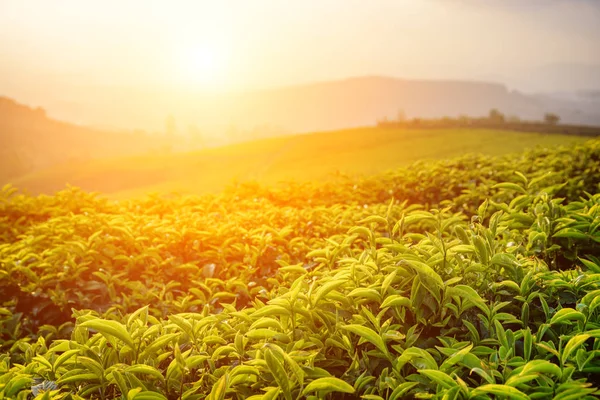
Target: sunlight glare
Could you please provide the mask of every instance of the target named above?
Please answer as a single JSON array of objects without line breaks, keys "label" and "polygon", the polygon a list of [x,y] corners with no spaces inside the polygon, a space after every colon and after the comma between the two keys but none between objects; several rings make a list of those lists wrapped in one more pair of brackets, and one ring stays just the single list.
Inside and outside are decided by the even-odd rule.
[{"label": "sunlight glare", "polygon": [[212,44],[203,43],[187,48],[183,53],[180,61],[182,72],[180,78],[186,83],[212,89],[220,88],[226,84],[228,68],[228,59],[225,47],[216,43]]}]

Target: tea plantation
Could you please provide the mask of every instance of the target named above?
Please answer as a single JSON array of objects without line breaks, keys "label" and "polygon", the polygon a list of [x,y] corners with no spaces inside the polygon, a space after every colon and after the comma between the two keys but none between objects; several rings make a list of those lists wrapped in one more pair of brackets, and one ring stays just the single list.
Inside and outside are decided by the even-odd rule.
[{"label": "tea plantation", "polygon": [[233,185],[220,194],[189,197],[151,197],[117,202],[71,187],[52,196],[27,196],[6,185],[0,193],[0,398],[11,399],[318,399],[596,399],[600,394],[600,139],[566,147],[540,148],[516,155],[499,157],[467,156],[447,161],[419,162],[406,168],[365,178],[343,178],[327,183],[291,183],[270,187],[248,184]]}]

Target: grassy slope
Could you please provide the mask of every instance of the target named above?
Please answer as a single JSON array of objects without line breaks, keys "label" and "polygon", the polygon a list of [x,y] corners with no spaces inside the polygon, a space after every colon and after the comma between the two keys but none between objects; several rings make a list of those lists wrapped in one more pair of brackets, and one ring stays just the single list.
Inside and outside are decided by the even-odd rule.
[{"label": "grassy slope", "polygon": [[92,161],[55,167],[14,180],[13,185],[37,193],[49,193],[61,189],[68,183],[87,190],[100,191],[114,197],[134,197],[151,191],[164,192],[176,191],[188,193],[202,193],[219,191],[234,180],[254,180],[269,184],[288,179],[303,180],[322,180],[331,178],[336,171],[352,174],[369,174],[409,164],[420,159],[442,159],[468,153],[499,155],[518,151],[538,145],[547,146],[580,142],[587,139],[578,137],[489,130],[470,130],[458,129],[415,131],[397,129],[360,128],[356,129],[316,133],[269,139],[183,154],[157,156],[153,155]]}]

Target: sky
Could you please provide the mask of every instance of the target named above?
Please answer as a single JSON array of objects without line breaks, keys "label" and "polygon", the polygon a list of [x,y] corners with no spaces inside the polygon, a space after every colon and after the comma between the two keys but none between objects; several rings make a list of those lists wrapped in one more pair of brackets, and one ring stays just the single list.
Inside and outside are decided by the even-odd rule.
[{"label": "sky", "polygon": [[[274,0],[205,1],[109,0],[91,2],[78,0],[0,0],[0,93],[19,97],[69,86],[110,85],[180,88],[203,91],[237,91],[367,75],[381,75],[418,79],[467,79],[499,81],[532,90],[543,90],[537,73],[572,65],[588,69],[600,65],[600,0],[383,0],[375,1],[353,0],[286,1]],[[567,82],[560,88],[560,78],[550,90],[569,89]],[[570,86],[585,86],[580,82]]]}]

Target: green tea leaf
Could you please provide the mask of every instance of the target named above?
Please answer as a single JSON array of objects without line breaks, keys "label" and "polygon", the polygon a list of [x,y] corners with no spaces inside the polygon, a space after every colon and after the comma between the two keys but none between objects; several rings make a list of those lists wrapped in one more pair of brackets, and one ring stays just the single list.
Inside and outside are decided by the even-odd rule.
[{"label": "green tea leaf", "polygon": [[426,376],[444,388],[449,389],[453,387],[458,385],[458,383],[452,379],[449,375],[441,371],[432,369],[421,369],[417,372]]},{"label": "green tea leaf", "polygon": [[164,376],[163,375],[160,371],[153,367],[149,365],[140,364],[136,364],[128,367],[124,370],[130,373],[139,373],[149,375],[154,377],[162,381],[164,380]]},{"label": "green tea leaf", "polygon": [[383,353],[387,355],[388,351],[386,346],[383,340],[376,332],[369,328],[364,326],[352,324],[350,325],[341,326],[341,328],[349,331],[361,337],[372,344]]},{"label": "green tea leaf", "polygon": [[551,319],[550,324],[556,324],[565,323],[573,321],[585,321],[585,315],[582,313],[571,308],[564,308],[555,313]]},{"label": "green tea leaf", "polygon": [[101,333],[108,338],[115,338],[119,340],[126,345],[133,349],[135,348],[133,340],[123,324],[113,320],[96,319],[92,319],[82,323],[79,326],[90,329],[93,329]]},{"label": "green tea leaf", "polygon": [[588,334],[578,334],[569,339],[562,352],[560,360],[563,366],[573,351],[587,340],[591,336]]},{"label": "green tea leaf", "polygon": [[410,299],[406,297],[399,295],[390,295],[385,298],[380,307],[381,309],[389,307],[394,307],[401,306],[409,308],[410,306]]},{"label": "green tea leaf", "polygon": [[308,384],[302,392],[302,396],[306,396],[307,394],[315,391],[324,394],[332,392],[353,393],[356,391],[351,385],[344,381],[338,378],[334,377],[324,377],[312,381]]},{"label": "green tea leaf", "polygon": [[226,393],[228,389],[229,381],[229,374],[226,373],[214,384],[206,400],[224,400]]},{"label": "green tea leaf", "polygon": [[513,387],[507,385],[497,384],[486,384],[474,389],[471,393],[472,396],[489,393],[498,396],[505,396],[512,399],[521,400],[529,400],[529,396],[517,389]]}]

